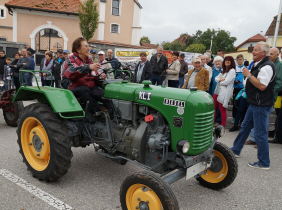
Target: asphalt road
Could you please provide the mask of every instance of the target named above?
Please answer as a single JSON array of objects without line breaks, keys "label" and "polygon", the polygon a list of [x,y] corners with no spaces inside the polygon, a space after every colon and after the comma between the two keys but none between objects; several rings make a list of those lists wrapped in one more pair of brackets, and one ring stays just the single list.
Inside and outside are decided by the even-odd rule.
[{"label": "asphalt road", "polygon": [[[140,169],[132,164],[128,164],[124,166],[119,165],[110,160],[95,154],[93,147],[81,148],[73,148],[74,156],[72,160],[72,166],[66,175],[56,183],[48,183],[39,181],[31,176],[21,158],[16,140],[16,128],[12,128],[5,125],[2,114],[0,114],[0,210],[39,210],[55,209],[50,203],[47,196],[52,196],[63,202],[68,206],[78,210],[90,209],[99,210],[109,210],[120,209],[119,196],[119,187],[126,176]],[[256,149],[252,146],[245,146],[240,158],[238,159],[239,169],[238,175],[234,183],[229,187],[221,191],[214,191],[200,186],[194,178],[188,181],[181,180],[173,184],[172,188],[178,200],[181,209],[216,209],[220,210],[233,209],[282,209],[282,154],[282,145],[270,145],[271,161],[271,171],[264,171],[247,167],[248,162],[256,160]],[[232,143],[237,133],[226,133],[225,137],[220,140],[230,146]],[[48,193],[44,202],[33,194],[36,190],[41,192]]]}]

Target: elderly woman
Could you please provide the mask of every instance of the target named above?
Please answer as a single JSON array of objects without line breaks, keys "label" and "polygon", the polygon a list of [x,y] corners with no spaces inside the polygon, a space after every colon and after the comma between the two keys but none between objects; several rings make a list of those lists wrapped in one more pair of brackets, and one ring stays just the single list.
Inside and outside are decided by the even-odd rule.
[{"label": "elderly woman", "polygon": [[63,77],[68,79],[70,82],[68,89],[72,90],[75,96],[78,97],[82,105],[84,108],[89,99],[88,110],[90,113],[94,113],[99,110],[97,101],[101,101],[101,98],[103,94],[103,89],[97,86],[96,81],[100,78],[105,79],[106,75],[102,73],[97,72],[101,65],[97,64],[94,64],[89,54],[89,46],[85,38],[80,37],[76,39],[73,43],[72,48],[72,54],[68,57],[64,63],[64,73]]},{"label": "elderly woman", "polygon": [[[220,124],[224,127],[226,126],[226,122],[227,118],[226,109],[228,108],[228,104],[233,94],[233,90],[234,82],[236,74],[235,68],[236,68],[235,62],[233,58],[234,57],[228,56],[224,58],[222,69],[222,73],[219,74],[214,80],[218,83],[214,92],[213,98],[214,100],[215,106],[215,110],[219,109],[221,118],[221,122]],[[215,113],[215,117],[216,119],[216,115]]]},{"label": "elderly woman", "polygon": [[222,68],[223,58],[220,56],[216,56],[214,59],[213,63],[214,65],[212,70],[212,74],[209,90],[209,92],[212,96],[214,93],[214,91],[216,87],[217,83],[215,80],[216,77],[222,72]]},{"label": "elderly woman", "polygon": [[53,64],[53,55],[51,51],[47,51],[45,52],[45,56],[44,60],[43,58],[40,66],[40,70],[42,71],[46,71],[51,73],[43,73],[41,74],[41,78],[42,86],[53,86],[53,84],[54,78],[52,74],[51,75]]},{"label": "elderly woman", "polygon": [[168,87],[173,87],[177,88],[178,87],[179,75],[180,70],[181,66],[181,65],[178,59],[179,55],[179,52],[173,52],[172,57],[172,63],[169,65],[167,70],[166,71],[166,79],[168,82]]},{"label": "elderly woman", "polygon": [[198,57],[194,58],[192,63],[194,68],[193,69],[188,71],[188,72],[185,76],[186,79],[184,84],[182,88],[185,89],[189,89],[192,87],[197,87],[198,90],[207,91],[209,87],[209,73],[206,69],[202,67],[201,63],[201,59]]}]

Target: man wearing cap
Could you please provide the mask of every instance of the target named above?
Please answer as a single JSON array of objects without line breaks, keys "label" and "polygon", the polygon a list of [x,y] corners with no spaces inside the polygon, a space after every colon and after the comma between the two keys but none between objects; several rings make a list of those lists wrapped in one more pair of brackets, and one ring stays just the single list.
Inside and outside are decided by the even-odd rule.
[{"label": "man wearing cap", "polygon": [[[22,52],[23,58],[20,58],[17,64],[17,67],[21,70],[34,70],[35,68],[35,64],[33,55],[35,52],[36,51],[31,48],[26,48],[28,49],[22,49]],[[32,86],[32,74],[27,72],[25,72],[21,75],[23,75],[23,82],[25,85]]]},{"label": "man wearing cap", "polygon": [[184,76],[188,71],[188,66],[184,59],[185,58],[185,54],[183,53],[181,53],[179,57],[179,61],[181,65],[181,66],[179,74],[179,88],[181,88],[183,86],[184,82]]},{"label": "man wearing cap", "polygon": [[112,67],[110,63],[107,63],[107,60],[105,58],[105,52],[103,51],[99,51],[98,54],[98,63],[102,66],[100,67],[102,70],[107,69],[112,69]]},{"label": "man wearing cap", "polygon": [[193,58],[193,62],[192,63],[194,68],[188,72],[186,78],[187,78],[182,88],[185,89],[189,89],[193,87],[197,87],[198,90],[207,91],[209,87],[209,73],[206,69],[202,67],[201,62],[201,58],[197,57],[195,58]]},{"label": "man wearing cap", "polygon": [[64,50],[60,49],[58,50],[57,51],[57,56],[53,63],[52,70],[52,75],[54,76],[55,86],[56,88],[60,88],[61,86],[61,69],[62,65],[65,60],[63,53],[63,51]]},{"label": "man wearing cap", "polygon": [[63,55],[65,59],[67,59],[70,53],[69,50],[63,50]]},{"label": "man wearing cap", "polygon": [[97,55],[97,50],[93,49],[91,49],[90,52],[93,62],[96,63],[98,62]]}]

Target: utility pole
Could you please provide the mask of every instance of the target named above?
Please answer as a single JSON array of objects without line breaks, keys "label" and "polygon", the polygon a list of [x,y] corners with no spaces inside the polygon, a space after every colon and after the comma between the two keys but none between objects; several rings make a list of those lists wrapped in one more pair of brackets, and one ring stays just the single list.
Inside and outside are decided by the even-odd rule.
[{"label": "utility pole", "polygon": [[[212,34],[211,38],[210,51],[212,51],[213,40],[213,36]],[[282,0],[281,0],[281,1],[282,1]]]},{"label": "utility pole", "polygon": [[278,36],[279,29],[281,16],[282,8],[282,0],[280,0],[279,10],[278,12],[276,24],[274,36],[273,47],[276,47],[276,44]]}]

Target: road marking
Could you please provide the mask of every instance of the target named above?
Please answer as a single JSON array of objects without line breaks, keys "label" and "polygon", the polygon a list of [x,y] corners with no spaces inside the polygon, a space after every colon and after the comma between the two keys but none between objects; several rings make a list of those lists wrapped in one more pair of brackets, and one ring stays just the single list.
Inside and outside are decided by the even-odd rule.
[{"label": "road marking", "polygon": [[52,206],[57,209],[62,210],[72,210],[73,208],[62,201],[58,199],[46,192],[45,192],[37,187],[28,182],[9,171],[10,170],[4,169],[0,169],[0,175],[21,187],[35,196],[44,201],[51,206]]}]

